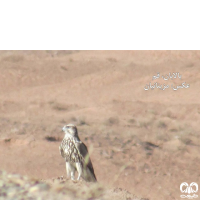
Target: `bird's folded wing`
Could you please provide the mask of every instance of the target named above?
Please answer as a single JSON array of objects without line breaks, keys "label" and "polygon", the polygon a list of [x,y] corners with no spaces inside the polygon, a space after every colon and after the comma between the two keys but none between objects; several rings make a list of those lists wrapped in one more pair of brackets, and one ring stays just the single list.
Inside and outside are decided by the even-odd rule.
[{"label": "bird's folded wing", "polygon": [[83,142],[79,143],[76,143],[76,146],[80,154],[83,158],[84,161],[83,166],[84,169],[88,168],[90,172],[93,176],[96,181],[96,178],[93,167],[92,163],[89,156],[88,150],[86,146]]}]

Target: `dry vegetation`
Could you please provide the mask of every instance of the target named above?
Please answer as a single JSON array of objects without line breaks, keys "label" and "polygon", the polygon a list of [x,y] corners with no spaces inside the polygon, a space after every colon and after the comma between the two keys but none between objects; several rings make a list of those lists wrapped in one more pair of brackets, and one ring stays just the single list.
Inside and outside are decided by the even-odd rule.
[{"label": "dry vegetation", "polygon": [[55,200],[62,199],[69,200],[73,199],[78,200],[98,200],[103,199],[107,200],[111,199],[120,200],[143,200],[140,198],[138,198],[127,191],[120,188],[110,189],[106,189],[101,185],[97,183],[93,184],[87,183],[83,181],[78,183],[74,183],[62,177],[53,178],[48,180],[39,180],[31,178],[17,174],[9,174],[4,171],[0,171],[0,199],[17,200],[28,199],[33,200]]},{"label": "dry vegetation", "polygon": [[[88,196],[93,190],[100,192],[93,198],[100,199],[138,199],[133,195],[143,198],[159,200],[165,200],[180,199],[180,191],[179,187],[182,182],[196,182],[200,185],[200,156],[199,151],[200,137],[199,133],[200,109],[199,99],[200,75],[199,67],[200,61],[200,51],[194,51],[0,51],[0,84],[1,88],[0,97],[0,170],[6,170],[5,181],[9,182],[6,174],[15,173],[30,177],[25,179],[35,180],[40,185],[47,181],[48,194],[57,200],[59,195],[66,195],[61,192],[67,190],[77,195],[85,191],[81,198],[90,199],[94,197]],[[89,149],[97,178],[100,185],[96,186],[90,186],[83,182],[75,184],[65,179],[65,163],[59,154],[58,147],[63,136],[61,129],[66,123],[73,123],[78,126],[80,138],[85,142]],[[174,72],[179,72],[182,76],[182,80],[176,79],[167,81],[167,83],[180,85],[185,82],[190,84],[190,88],[174,91],[170,89],[163,91],[157,89],[145,91],[144,86],[150,82],[159,82],[163,84],[161,80],[152,81],[152,77],[159,72],[163,75]],[[57,177],[63,176],[62,180],[53,182]],[[5,192],[11,191],[12,195],[16,194],[8,187]],[[92,187],[102,187],[101,191]],[[0,180],[0,185],[4,184]]]}]

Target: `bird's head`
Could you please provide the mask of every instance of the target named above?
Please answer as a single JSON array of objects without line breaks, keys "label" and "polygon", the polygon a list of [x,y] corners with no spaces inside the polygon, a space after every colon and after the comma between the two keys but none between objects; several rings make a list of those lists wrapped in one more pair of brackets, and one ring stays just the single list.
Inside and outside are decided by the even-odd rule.
[{"label": "bird's head", "polygon": [[78,134],[77,127],[73,124],[67,124],[69,125],[65,125],[62,130],[66,133],[64,134],[69,134],[73,136],[78,136]]}]

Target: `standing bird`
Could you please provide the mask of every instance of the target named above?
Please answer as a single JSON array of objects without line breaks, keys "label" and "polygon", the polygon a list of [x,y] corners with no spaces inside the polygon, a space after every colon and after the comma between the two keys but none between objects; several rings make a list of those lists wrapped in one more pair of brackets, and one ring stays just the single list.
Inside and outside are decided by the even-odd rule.
[{"label": "standing bird", "polygon": [[92,163],[89,157],[88,151],[86,145],[82,142],[81,142],[79,138],[78,133],[76,126],[72,124],[69,124],[64,126],[62,130],[66,133],[59,147],[60,153],[63,158],[65,158],[66,164],[67,177],[70,178],[71,176],[71,180],[75,181],[75,172],[77,169],[78,175],[77,181],[81,179],[79,178],[82,177],[85,181],[92,182],[96,182],[97,180],[94,171]]}]

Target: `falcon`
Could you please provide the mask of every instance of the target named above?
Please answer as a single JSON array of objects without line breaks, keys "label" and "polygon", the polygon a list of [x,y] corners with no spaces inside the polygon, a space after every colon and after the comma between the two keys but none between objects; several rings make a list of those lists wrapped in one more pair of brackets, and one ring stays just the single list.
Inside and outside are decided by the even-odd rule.
[{"label": "falcon", "polygon": [[77,181],[79,181],[81,177],[86,181],[89,182],[96,182],[97,180],[94,171],[92,163],[90,159],[86,145],[81,141],[78,135],[78,131],[76,126],[72,124],[69,124],[64,126],[62,130],[64,131],[65,135],[59,147],[59,149],[61,156],[65,159],[66,165],[67,177],[76,182],[75,177],[75,171],[79,172],[78,173]]}]

